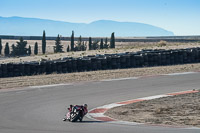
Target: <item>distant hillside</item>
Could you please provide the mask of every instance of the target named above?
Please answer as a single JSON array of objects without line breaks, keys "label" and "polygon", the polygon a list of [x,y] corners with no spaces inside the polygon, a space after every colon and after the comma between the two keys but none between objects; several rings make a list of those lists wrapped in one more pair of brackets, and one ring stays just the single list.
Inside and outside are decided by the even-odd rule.
[{"label": "distant hillside", "polygon": [[45,30],[48,37],[49,36],[55,36],[58,34],[65,36],[69,36],[71,35],[71,31],[74,30],[75,32],[75,36],[79,36],[79,35],[87,37],[91,36],[94,37],[109,37],[113,31],[114,33],[115,31],[115,35],[119,37],[123,37],[142,36],[174,36],[173,32],[168,31],[164,29],[154,26],[146,24],[141,23],[129,22],[120,22],[107,20],[103,20],[95,21],[91,23],[87,24],[83,23],[73,23],[67,22],[57,21],[42,19],[33,18],[11,17],[0,17],[0,35],[13,35],[34,36],[39,36],[41,35],[43,30]]}]

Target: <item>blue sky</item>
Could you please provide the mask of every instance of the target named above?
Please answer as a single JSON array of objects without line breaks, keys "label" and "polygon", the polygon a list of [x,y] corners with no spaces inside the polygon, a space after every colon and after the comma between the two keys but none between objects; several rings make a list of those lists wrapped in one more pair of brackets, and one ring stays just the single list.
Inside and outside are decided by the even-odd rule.
[{"label": "blue sky", "polygon": [[85,23],[89,23],[96,20],[112,20],[130,22],[139,22],[149,24],[160,27],[173,32],[177,35],[200,35],[200,0],[0,0],[0,16],[7,17],[15,16],[26,17],[39,18],[72,22]]}]

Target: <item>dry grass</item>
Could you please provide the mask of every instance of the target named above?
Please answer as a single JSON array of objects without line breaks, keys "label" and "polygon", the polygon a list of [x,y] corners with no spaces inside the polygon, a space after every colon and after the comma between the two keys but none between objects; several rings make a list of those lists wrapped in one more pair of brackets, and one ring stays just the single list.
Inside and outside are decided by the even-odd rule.
[{"label": "dry grass", "polygon": [[[39,50],[39,55],[35,56],[34,55],[25,57],[10,58],[6,58],[0,57],[0,63],[16,62],[27,61],[38,61],[42,58],[43,59],[51,60],[49,59],[57,59],[65,57],[80,57],[89,55],[104,54],[120,53],[129,52],[134,52],[139,51],[143,49],[169,49],[186,48],[199,47],[200,45],[200,43],[173,43],[165,42],[166,45],[165,46],[161,45],[159,45],[160,41],[159,43],[151,42],[116,42],[116,49],[111,49],[97,50],[74,52],[63,53],[53,54],[53,46],[55,45],[55,41],[51,40],[47,41],[47,53],[44,55],[41,54],[41,40],[27,40],[28,44],[29,45],[30,45],[32,49],[32,53],[33,53],[34,47],[35,42],[38,42]],[[3,48],[3,50],[6,42],[9,42],[10,46],[17,43],[15,42],[19,40],[3,40],[5,39],[2,40]],[[67,46],[71,44],[70,43],[69,41],[62,41],[64,51],[66,51]]]}]

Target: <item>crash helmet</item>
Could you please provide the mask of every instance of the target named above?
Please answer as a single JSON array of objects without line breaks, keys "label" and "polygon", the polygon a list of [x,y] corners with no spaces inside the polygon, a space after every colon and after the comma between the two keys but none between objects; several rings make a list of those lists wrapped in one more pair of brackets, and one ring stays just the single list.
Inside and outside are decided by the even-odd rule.
[{"label": "crash helmet", "polygon": [[82,104],[84,105],[82,106],[87,108],[88,105],[86,104]]}]

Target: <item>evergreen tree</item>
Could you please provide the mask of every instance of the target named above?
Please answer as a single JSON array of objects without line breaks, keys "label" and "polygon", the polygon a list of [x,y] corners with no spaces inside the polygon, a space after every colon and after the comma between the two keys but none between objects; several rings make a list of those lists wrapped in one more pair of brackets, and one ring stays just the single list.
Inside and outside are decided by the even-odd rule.
[{"label": "evergreen tree", "polygon": [[108,49],[108,39],[106,38],[105,40],[104,49]]},{"label": "evergreen tree", "polygon": [[13,43],[11,47],[12,47],[11,55],[14,56],[17,54],[14,52],[16,52],[15,48],[16,48],[14,44]]},{"label": "evergreen tree", "polygon": [[93,38],[89,37],[89,50],[92,50],[92,39]]},{"label": "evergreen tree", "polygon": [[68,44],[67,51],[68,52],[70,52],[70,49]]},{"label": "evergreen tree", "polygon": [[115,48],[115,40],[114,31],[111,35],[110,46],[110,48]]},{"label": "evergreen tree", "polygon": [[35,42],[34,49],[34,54],[37,55],[38,53],[38,44],[39,43]]},{"label": "evergreen tree", "polygon": [[97,50],[99,47],[99,41],[94,41],[92,45],[92,49],[95,50]]},{"label": "evergreen tree", "polygon": [[26,45],[27,45],[27,41],[24,41],[22,37],[21,37],[19,42],[17,42],[17,47],[19,51],[18,55],[26,55],[27,54],[27,50]]},{"label": "evergreen tree", "polygon": [[76,49],[76,51],[81,51],[81,46],[82,48],[81,44],[82,46],[82,39],[81,35],[78,39]]},{"label": "evergreen tree", "polygon": [[83,41],[81,47],[81,51],[86,51],[87,47],[87,43]]},{"label": "evergreen tree", "polygon": [[2,41],[0,37],[0,56],[2,53]]},{"label": "evergreen tree", "polygon": [[71,51],[74,51],[74,31],[72,31],[71,40]]},{"label": "evergreen tree", "polygon": [[42,42],[42,53],[45,54],[46,50],[46,34],[44,29],[43,33]]},{"label": "evergreen tree", "polygon": [[58,35],[55,41],[56,41],[55,44],[54,49],[54,53],[59,53],[63,52],[62,48],[64,47],[61,45],[61,39],[59,35],[58,33]]},{"label": "evergreen tree", "polygon": [[27,52],[29,52],[26,54],[31,55],[32,53],[31,48],[30,44]]},{"label": "evergreen tree", "polygon": [[10,54],[9,43],[7,42],[5,46],[4,53],[5,56],[8,56]]},{"label": "evergreen tree", "polygon": [[85,51],[87,47],[86,46],[85,42],[81,40],[83,39],[82,38],[81,35],[78,39],[77,44],[74,50],[75,51]]},{"label": "evergreen tree", "polygon": [[27,42],[26,40],[25,42],[21,36],[19,43],[18,41],[16,46],[12,45],[13,52],[12,50],[11,54],[14,56],[27,55],[27,53],[28,49],[26,48]]},{"label": "evergreen tree", "polygon": [[103,45],[104,47],[103,43],[103,39],[101,39],[100,45],[100,49],[103,49],[104,48]]}]

